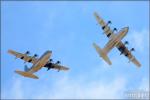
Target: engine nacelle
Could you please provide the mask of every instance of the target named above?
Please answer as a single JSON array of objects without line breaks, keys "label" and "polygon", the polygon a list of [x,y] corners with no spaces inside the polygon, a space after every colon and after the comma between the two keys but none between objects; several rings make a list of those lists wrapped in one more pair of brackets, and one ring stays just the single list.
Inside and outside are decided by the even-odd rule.
[{"label": "engine nacelle", "polygon": [[25,54],[27,54],[27,55],[31,53],[28,51],[26,51]]},{"label": "engine nacelle", "polygon": [[133,48],[131,48],[130,51],[135,51],[135,49]]},{"label": "engine nacelle", "polygon": [[54,60],[52,59],[48,60],[51,62]]},{"label": "engine nacelle", "polygon": [[111,25],[111,21],[108,21],[106,25],[102,27],[103,31],[110,23]]},{"label": "engine nacelle", "polygon": [[33,57],[37,57],[39,55],[35,54],[34,55]]},{"label": "engine nacelle", "polygon": [[58,61],[57,60],[56,64],[60,64],[62,62]]},{"label": "engine nacelle", "polygon": [[130,43],[127,41],[124,42],[125,45]]}]

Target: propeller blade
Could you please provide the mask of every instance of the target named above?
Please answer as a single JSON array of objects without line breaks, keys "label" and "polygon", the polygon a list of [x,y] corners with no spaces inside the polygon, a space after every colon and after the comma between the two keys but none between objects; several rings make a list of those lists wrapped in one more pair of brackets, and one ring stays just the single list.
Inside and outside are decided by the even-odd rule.
[{"label": "propeller blade", "polygon": [[54,60],[52,59],[48,60],[51,62]]},{"label": "propeller blade", "polygon": [[132,47],[130,51],[135,51],[134,47],[133,49]]},{"label": "propeller blade", "polygon": [[31,53],[28,51],[26,51],[25,54],[27,54],[27,55]]},{"label": "propeller blade", "polygon": [[38,57],[38,55],[36,54],[34,54],[34,57]]},{"label": "propeller blade", "polygon": [[60,64],[62,62],[58,61],[57,60],[56,64]]},{"label": "propeller blade", "polygon": [[126,40],[124,44],[125,44],[125,45],[130,43],[127,41]]},{"label": "propeller blade", "polygon": [[47,71],[50,70],[50,67],[48,67]]},{"label": "propeller blade", "polygon": [[117,31],[117,28],[114,28],[113,31]]},{"label": "propeller blade", "polygon": [[108,21],[108,24],[111,24],[111,21]]}]

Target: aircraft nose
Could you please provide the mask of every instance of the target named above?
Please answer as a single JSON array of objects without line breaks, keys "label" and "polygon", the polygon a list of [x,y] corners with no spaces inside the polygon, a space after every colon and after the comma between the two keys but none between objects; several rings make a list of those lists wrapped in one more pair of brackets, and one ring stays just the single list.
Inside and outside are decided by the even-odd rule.
[{"label": "aircraft nose", "polygon": [[127,32],[129,29],[129,27],[124,28],[126,29]]},{"label": "aircraft nose", "polygon": [[46,52],[51,54],[53,52],[49,50]]}]

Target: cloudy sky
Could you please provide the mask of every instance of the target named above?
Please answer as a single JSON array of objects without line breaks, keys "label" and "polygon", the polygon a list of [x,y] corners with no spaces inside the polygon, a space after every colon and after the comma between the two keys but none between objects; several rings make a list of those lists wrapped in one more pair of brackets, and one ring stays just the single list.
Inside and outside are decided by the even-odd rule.
[{"label": "cloudy sky", "polygon": [[[1,5],[1,99],[27,99],[31,98],[36,99],[36,98],[55,99],[93,99],[100,98],[98,99],[107,98],[127,98],[125,92],[130,91],[136,91],[140,90],[147,91],[149,88],[149,21],[149,3],[145,1],[136,2],[122,1],[124,2],[116,1],[108,2],[100,1],[88,2],[74,1],[70,2],[66,1],[46,2],[39,1],[19,2],[13,2],[3,1]],[[118,30],[129,25],[129,31],[126,37],[122,41],[129,41],[128,49],[134,47],[136,51],[132,53],[142,64],[141,68],[137,68],[134,64],[128,63],[128,59],[122,55],[120,57],[120,53],[115,47],[108,55],[112,62],[111,66],[107,65],[98,55],[92,45],[94,41],[102,48],[108,41],[101,28],[97,23],[93,13],[96,11],[105,21],[112,20],[112,28],[116,27]],[[52,59],[55,61],[60,60],[62,65],[68,66],[71,69],[67,72],[52,70],[46,71],[48,69],[44,68],[36,73],[35,73],[40,79],[36,80],[22,77],[15,73],[14,70],[23,70],[24,65],[22,61],[12,56],[7,53],[8,49],[12,49],[23,53],[29,50],[32,55],[36,53],[40,56],[47,50],[53,50]],[[26,64],[30,67],[32,64]]]}]

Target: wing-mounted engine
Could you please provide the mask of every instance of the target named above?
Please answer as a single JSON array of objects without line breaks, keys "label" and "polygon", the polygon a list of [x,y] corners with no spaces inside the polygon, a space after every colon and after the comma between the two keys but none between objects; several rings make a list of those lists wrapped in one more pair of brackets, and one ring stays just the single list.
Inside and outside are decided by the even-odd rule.
[{"label": "wing-mounted engine", "polygon": [[130,43],[127,41],[125,41],[124,44],[127,45]]},{"label": "wing-mounted engine", "polygon": [[[28,51],[27,51],[23,54],[28,55],[31,53]],[[24,59],[24,56],[23,56],[21,57],[20,58],[20,59]],[[17,58],[18,57],[14,58],[17,59]]]},{"label": "wing-mounted engine", "polygon": [[116,31],[117,32],[118,31],[117,28],[114,28],[112,32],[114,33]]},{"label": "wing-mounted engine", "polygon": [[[23,63],[29,62],[29,63],[33,61],[33,59],[38,57],[38,55],[37,54],[33,54],[35,55],[29,57],[31,58],[27,60]],[[25,54],[25,55],[29,55],[30,53],[28,50]],[[24,55],[23,57],[20,58],[23,59],[24,59]]]},{"label": "wing-mounted engine", "polygon": [[118,47],[119,51],[121,52],[120,55],[125,54],[125,56],[128,56],[128,53],[126,51],[127,47],[124,45],[128,45],[130,43],[127,41],[125,41],[123,46],[123,43],[122,45]]},{"label": "wing-mounted engine", "polygon": [[[136,58],[133,56],[131,58],[130,56],[129,62],[130,62],[134,59]],[[130,52],[135,51],[134,47],[133,49],[132,47],[129,52],[132,53]]]},{"label": "wing-mounted engine", "polygon": [[37,53],[36,55],[35,53],[33,57],[35,58],[38,57]]},{"label": "wing-mounted engine", "polygon": [[108,38],[116,31],[117,33],[117,28],[113,28],[113,30],[111,30],[109,24],[112,24],[111,21],[109,21],[105,24],[107,25],[102,26],[103,31],[104,29],[104,34],[105,32]]},{"label": "wing-mounted engine", "polygon": [[60,64],[62,62],[58,61],[54,64]]},{"label": "wing-mounted engine", "polygon": [[26,55],[30,54],[30,51],[26,51],[25,55],[26,53]]},{"label": "wing-mounted engine", "polygon": [[[27,51],[24,53],[27,57],[30,53],[30,51]],[[23,56],[19,59],[24,59],[24,56]],[[23,62],[26,63],[26,62],[27,61]]]},{"label": "wing-mounted engine", "polygon": [[132,48],[131,47],[130,52],[135,51],[135,50],[136,49]]},{"label": "wing-mounted engine", "polygon": [[53,62],[53,59],[48,60],[51,62]]},{"label": "wing-mounted engine", "polygon": [[39,55],[35,54],[32,56],[33,57],[29,59],[28,62],[32,62],[33,58],[39,57],[37,56]]},{"label": "wing-mounted engine", "polygon": [[111,21],[108,21],[106,25],[102,26],[102,29],[105,30],[106,26],[107,28],[110,23],[111,25]]},{"label": "wing-mounted engine", "polygon": [[58,61],[54,63],[53,64],[53,59],[50,59],[46,65],[44,67],[48,68],[47,69],[47,71],[53,68],[58,69],[59,72],[61,67],[58,67],[61,62],[59,61]]},{"label": "wing-mounted engine", "polygon": [[120,47],[118,48],[121,53],[119,54],[121,55],[125,52],[125,48],[124,47]]},{"label": "wing-mounted engine", "polygon": [[43,67],[47,67],[48,68],[47,71],[51,69],[52,67],[53,69],[51,61],[50,63],[48,63]]},{"label": "wing-mounted engine", "polygon": [[114,31],[118,31],[117,30],[115,27],[113,30],[111,30],[109,25],[113,23],[109,20],[110,21],[106,22],[97,14],[99,13],[94,12],[94,16],[95,16],[98,23],[101,27],[104,32],[102,33],[106,34],[106,35],[109,39],[112,35],[113,36]]},{"label": "wing-mounted engine", "polygon": [[[62,62],[58,61],[54,64],[58,65]],[[61,67],[58,67],[58,73],[60,71]]]},{"label": "wing-mounted engine", "polygon": [[108,25],[111,24],[111,21],[108,21],[106,24],[106,25],[102,26],[102,28],[104,31],[105,34],[106,32],[107,37],[110,37],[112,33],[112,32],[109,26]]},{"label": "wing-mounted engine", "polygon": [[53,63],[53,59],[50,59],[46,65],[44,67],[48,68],[47,71],[54,67],[52,61]]}]

